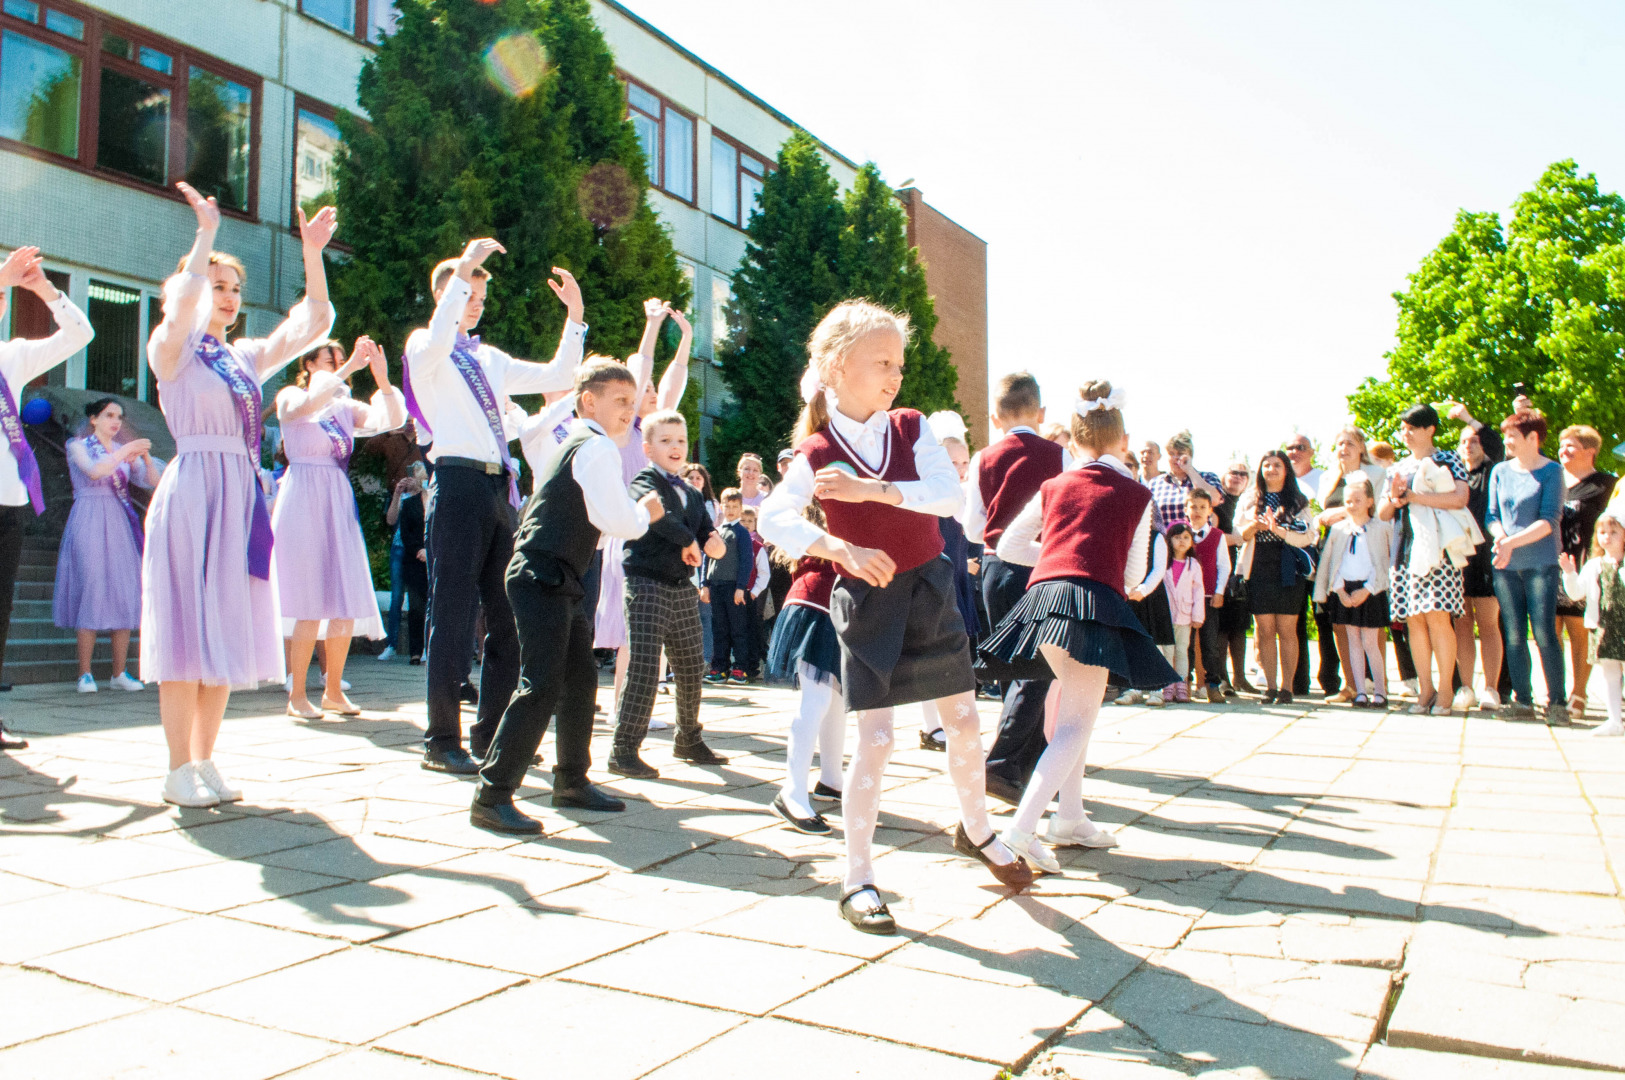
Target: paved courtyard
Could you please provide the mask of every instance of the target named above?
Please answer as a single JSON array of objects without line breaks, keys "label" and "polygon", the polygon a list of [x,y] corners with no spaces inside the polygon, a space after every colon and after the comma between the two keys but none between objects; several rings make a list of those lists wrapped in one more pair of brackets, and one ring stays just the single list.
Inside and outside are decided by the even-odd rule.
[{"label": "paved courtyard", "polygon": [[470,782],[421,771],[422,669],[358,658],[351,668],[363,720],[306,722],[283,716],[280,692],[236,695],[216,759],[248,799],[217,811],[175,810],[156,798],[165,764],[154,693],[78,695],[69,687],[19,688],[0,704],[32,748],[0,759],[0,1077],[356,1080],[591,1077],[595,1080],[1035,1076],[1130,1080],[1182,1077],[1565,1078],[1625,1069],[1625,912],[1617,871],[1625,857],[1625,742],[1526,724],[1309,707],[1108,708],[1091,746],[1090,808],[1122,838],[1117,851],[1064,854],[1065,873],[1014,899],[948,845],[954,802],[938,756],[921,750],[904,711],[876,867],[904,933],[891,939],[858,935],[836,915],[840,838],[797,835],[771,815],[791,691],[707,687],[704,721],[729,766],[704,770],[672,761],[665,732],[645,752],[661,778],[612,784],[631,801],[624,815],[551,811],[542,769],[526,792],[548,835],[525,843],[469,827]]}]

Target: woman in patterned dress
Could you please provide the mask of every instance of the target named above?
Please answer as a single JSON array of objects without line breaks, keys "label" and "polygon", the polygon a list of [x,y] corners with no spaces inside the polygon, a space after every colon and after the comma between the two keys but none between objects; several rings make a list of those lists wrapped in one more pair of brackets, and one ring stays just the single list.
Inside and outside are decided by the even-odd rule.
[{"label": "woman in patterned dress", "polygon": [[[1439,561],[1420,575],[1410,566],[1414,536],[1411,507],[1444,510],[1465,509],[1469,500],[1468,469],[1455,452],[1437,448],[1433,441],[1440,420],[1432,406],[1421,403],[1401,416],[1400,435],[1411,455],[1391,468],[1378,516],[1383,521],[1398,521],[1395,566],[1390,589],[1393,618],[1405,622],[1418,681],[1418,702],[1409,710],[1415,714],[1450,715],[1451,673],[1457,659],[1453,619],[1465,614],[1463,575],[1441,549]],[[1411,489],[1418,473],[1427,461],[1446,469],[1455,482],[1450,494],[1429,494]],[[1438,689],[1433,685],[1432,670],[1436,664],[1439,675]]]}]

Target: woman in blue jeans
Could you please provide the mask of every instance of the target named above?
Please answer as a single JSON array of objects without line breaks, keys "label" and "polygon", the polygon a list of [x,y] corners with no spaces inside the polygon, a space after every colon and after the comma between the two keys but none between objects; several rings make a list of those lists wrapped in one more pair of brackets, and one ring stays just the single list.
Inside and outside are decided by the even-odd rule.
[{"label": "woman in blue jeans", "polygon": [[1507,660],[1514,696],[1497,713],[1505,718],[1531,718],[1534,714],[1528,635],[1532,626],[1547,686],[1546,724],[1567,724],[1564,662],[1556,630],[1556,606],[1561,584],[1557,527],[1565,495],[1561,465],[1541,455],[1540,445],[1547,431],[1545,418],[1530,410],[1507,417],[1501,425],[1507,458],[1493,469],[1489,482],[1486,522],[1493,544],[1494,585],[1507,634]]}]

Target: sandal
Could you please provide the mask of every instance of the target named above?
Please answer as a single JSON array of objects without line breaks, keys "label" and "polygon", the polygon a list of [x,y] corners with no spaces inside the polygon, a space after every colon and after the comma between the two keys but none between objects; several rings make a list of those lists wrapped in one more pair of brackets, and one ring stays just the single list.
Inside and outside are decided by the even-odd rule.
[{"label": "sandal", "polygon": [[1437,694],[1432,694],[1425,701],[1420,699],[1407,710],[1411,715],[1428,715],[1432,710],[1437,699]]},{"label": "sandal", "polygon": [[954,851],[976,859],[984,864],[1001,884],[1019,891],[1031,887],[1035,876],[1019,855],[1012,862],[1005,864],[994,863],[984,851],[999,837],[995,831],[986,840],[977,845],[970,841],[962,823],[957,826],[953,843]]},{"label": "sandal", "polygon": [[356,706],[349,710],[345,710],[329,704],[325,698],[324,698],[321,704],[322,709],[344,717],[359,717],[361,714],[360,706]]},{"label": "sandal", "polygon": [[851,904],[851,900],[858,895],[865,892],[873,893],[878,901],[880,895],[873,885],[866,884],[841,896],[838,906],[841,914],[852,926],[862,932],[879,935],[888,935],[896,933],[897,929],[895,921],[888,908],[883,902],[876,908],[869,910],[860,910]]},{"label": "sandal", "polygon": [[311,712],[302,712],[297,710],[290,701],[286,708],[286,714],[292,717],[309,720],[319,720],[323,718],[324,714],[321,710],[313,708]]},{"label": "sandal", "polygon": [[1057,874],[1061,872],[1060,864],[1049,850],[1037,841],[1033,834],[1022,832],[1010,826],[1001,838],[1007,847],[1036,873]]}]

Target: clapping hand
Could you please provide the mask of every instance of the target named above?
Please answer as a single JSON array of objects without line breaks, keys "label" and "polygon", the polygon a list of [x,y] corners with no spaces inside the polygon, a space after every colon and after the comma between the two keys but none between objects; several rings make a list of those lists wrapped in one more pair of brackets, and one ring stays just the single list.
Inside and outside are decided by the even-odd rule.
[{"label": "clapping hand", "polygon": [[363,335],[355,341],[351,357],[346,367],[354,365],[357,371],[361,365],[370,367],[376,386],[382,390],[390,387],[386,353],[369,336]]},{"label": "clapping hand", "polygon": [[682,312],[668,305],[666,310],[671,319],[679,328],[683,337],[688,338],[692,337],[692,328],[689,322]]},{"label": "clapping hand", "polygon": [[125,443],[118,448],[117,452],[123,460],[127,461],[132,459],[146,456],[150,451],[152,445],[150,439],[138,438]]}]

